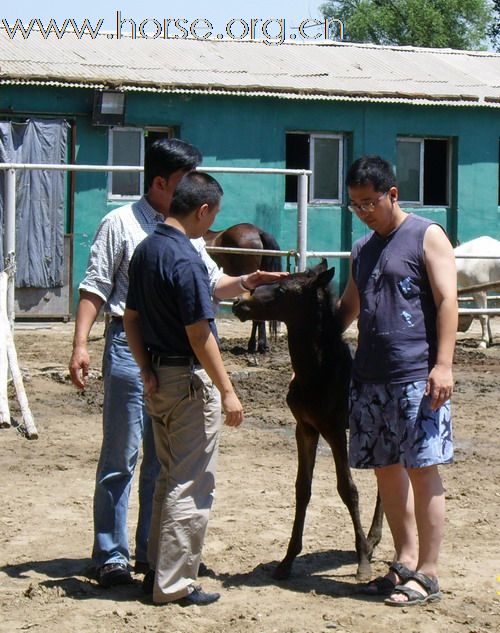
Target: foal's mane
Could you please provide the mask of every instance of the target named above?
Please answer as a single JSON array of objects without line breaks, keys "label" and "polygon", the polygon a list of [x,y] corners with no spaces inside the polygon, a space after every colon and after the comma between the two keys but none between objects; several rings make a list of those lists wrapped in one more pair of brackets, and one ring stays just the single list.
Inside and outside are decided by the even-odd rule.
[{"label": "foal's mane", "polygon": [[[305,327],[301,327],[301,332],[316,349],[320,359],[324,362],[327,359],[334,356],[340,345],[344,345],[342,338],[341,326],[336,307],[337,297],[330,283],[325,286],[317,287],[314,292],[307,292],[307,302],[309,306],[301,312]],[[307,279],[314,277],[312,272],[306,270],[306,275]]]},{"label": "foal's mane", "polygon": [[330,283],[325,287],[318,288],[316,294],[318,301],[318,338],[320,342],[326,346],[332,346],[336,347],[342,340],[342,334],[338,312],[336,307],[337,297]]},{"label": "foal's mane", "polygon": [[[299,383],[304,382],[316,389],[322,389],[325,383],[331,384],[333,377],[345,371],[346,363],[349,356],[347,345],[343,339],[340,321],[336,306],[336,296],[330,284],[315,288],[313,292],[304,292],[304,305],[300,312],[300,321],[296,324],[292,335],[289,327],[289,346],[296,377]],[[308,279],[314,275],[307,275]]]}]

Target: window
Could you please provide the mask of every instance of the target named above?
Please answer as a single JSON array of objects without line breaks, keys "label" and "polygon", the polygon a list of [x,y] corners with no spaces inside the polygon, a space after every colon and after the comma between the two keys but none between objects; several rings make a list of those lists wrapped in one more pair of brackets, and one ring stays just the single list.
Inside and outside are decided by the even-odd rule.
[{"label": "window", "polygon": [[397,141],[397,163],[396,168],[400,202],[422,205],[449,205],[450,173],[450,139],[414,138],[399,137]]},{"label": "window", "polygon": [[[112,127],[109,132],[108,164],[114,166],[125,165],[130,166],[144,164],[144,154],[153,141],[159,138],[169,138],[174,135],[172,128],[146,128]],[[131,198],[138,198],[142,195],[144,186],[143,172],[110,172],[108,180],[108,194],[110,199]]]},{"label": "window", "polygon": [[[134,128],[111,128],[109,140],[109,164],[114,166],[123,165],[141,165],[144,151],[144,138],[142,129]],[[143,188],[143,174],[139,172],[110,172],[109,177],[109,191],[110,197],[136,197],[140,196]]]},{"label": "window", "polygon": [[[286,134],[286,168],[293,169],[311,169],[310,188],[308,198],[309,202],[316,203],[339,203],[342,197],[342,173],[343,139],[342,135],[326,134],[311,134],[291,132]],[[286,176],[285,195],[285,202],[297,202],[297,188],[298,180],[296,176]]]}]

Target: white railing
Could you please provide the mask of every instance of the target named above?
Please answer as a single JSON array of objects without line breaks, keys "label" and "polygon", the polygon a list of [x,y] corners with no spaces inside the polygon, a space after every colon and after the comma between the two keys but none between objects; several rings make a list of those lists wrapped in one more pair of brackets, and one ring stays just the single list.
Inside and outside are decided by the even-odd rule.
[{"label": "white railing", "polygon": [[[140,166],[79,165],[73,164],[6,163],[0,163],[0,170],[4,171],[5,194],[4,209],[5,224],[4,235],[4,267],[8,275],[7,302],[7,314],[12,325],[15,318],[15,272],[16,260],[15,245],[16,223],[16,170],[38,170],[74,172],[141,172],[144,168]],[[297,244],[297,251],[269,251],[269,254],[278,254],[282,256],[296,256],[299,270],[305,270],[307,265],[307,211],[308,181],[312,171],[300,169],[290,169],[200,166],[199,171],[215,173],[227,173],[289,175],[296,176],[298,180]]]},{"label": "white railing", "polygon": [[[298,271],[304,271],[307,266],[307,259],[323,257],[332,258],[350,258],[350,252],[342,251],[307,251],[307,218],[309,177],[313,173],[309,170],[294,169],[199,166],[198,171],[217,173],[230,173],[253,174],[290,175],[298,177],[297,226],[297,249],[288,251],[213,247],[206,247],[209,252],[224,252],[244,254],[262,253],[284,257],[295,257]],[[141,172],[144,168],[140,166],[80,165],[72,164],[42,164],[20,163],[2,163],[0,167],[4,172],[5,192],[4,214],[5,218],[4,239],[4,255],[5,269],[9,276],[7,295],[7,311],[11,324],[14,320],[15,264],[16,203],[15,192],[17,170],[34,170],[92,172]],[[460,308],[459,314],[481,314],[500,315],[500,309],[493,309]],[[487,255],[458,255],[457,258],[470,259],[497,259]],[[460,300],[470,300],[465,297]]]}]

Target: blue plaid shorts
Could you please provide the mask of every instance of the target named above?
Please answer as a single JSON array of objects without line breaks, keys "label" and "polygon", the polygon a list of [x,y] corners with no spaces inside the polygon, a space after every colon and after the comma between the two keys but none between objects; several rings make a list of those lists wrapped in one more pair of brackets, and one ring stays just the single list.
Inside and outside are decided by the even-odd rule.
[{"label": "blue plaid shorts", "polygon": [[430,407],[431,397],[424,395],[426,381],[422,381],[399,384],[369,384],[352,381],[350,391],[350,414],[349,459],[352,468],[377,468],[396,464],[400,464],[406,468],[418,468],[438,464],[452,463],[453,458],[452,426],[449,400],[434,412]]}]

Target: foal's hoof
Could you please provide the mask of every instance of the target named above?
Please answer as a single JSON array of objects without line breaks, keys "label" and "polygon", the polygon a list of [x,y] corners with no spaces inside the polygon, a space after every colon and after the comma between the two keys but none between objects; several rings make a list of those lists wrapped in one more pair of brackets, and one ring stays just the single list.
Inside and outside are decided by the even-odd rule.
[{"label": "foal's hoof", "polygon": [[247,358],[247,362],[248,366],[252,367],[256,367],[259,366],[259,361],[256,355],[254,354]]},{"label": "foal's hoof", "polygon": [[361,563],[359,563],[356,575],[356,580],[359,582],[368,582],[371,578],[371,567],[368,561]]}]

